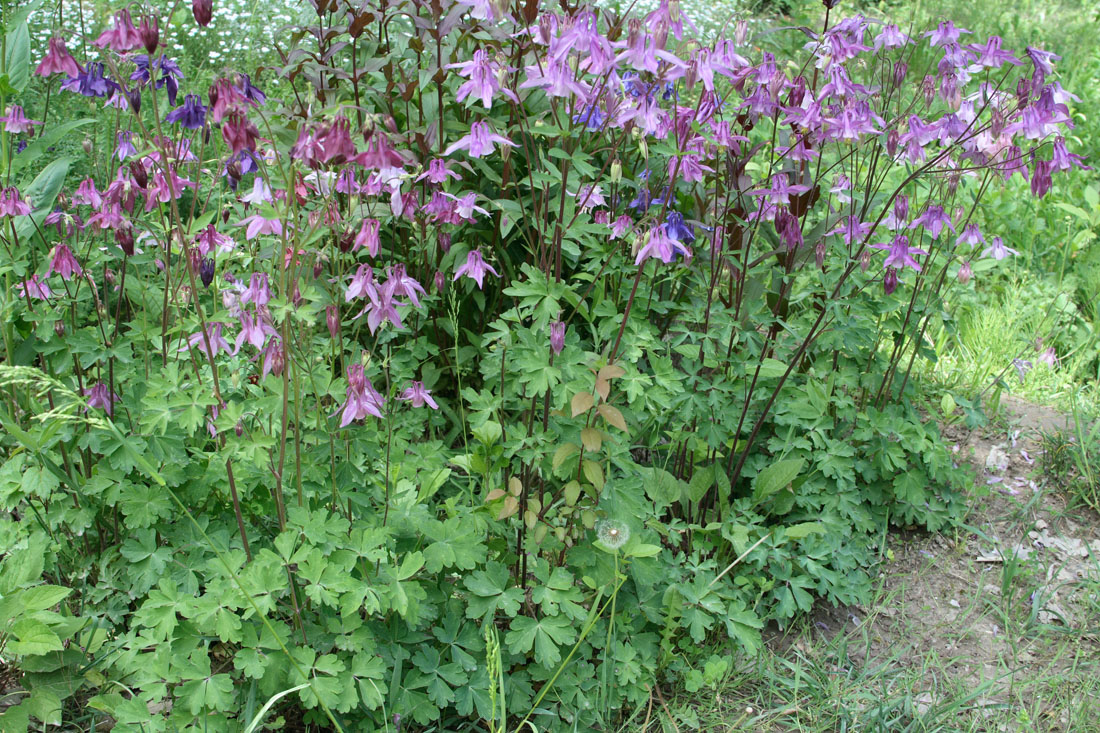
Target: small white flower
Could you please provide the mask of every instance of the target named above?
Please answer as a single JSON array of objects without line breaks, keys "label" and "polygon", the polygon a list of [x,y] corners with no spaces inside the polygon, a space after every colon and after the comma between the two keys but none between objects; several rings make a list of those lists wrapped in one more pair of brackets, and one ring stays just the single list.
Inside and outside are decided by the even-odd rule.
[{"label": "small white flower", "polygon": [[625,524],[616,520],[607,519],[597,523],[596,528],[597,539],[607,547],[612,550],[616,550],[622,547],[630,538],[630,528]]}]

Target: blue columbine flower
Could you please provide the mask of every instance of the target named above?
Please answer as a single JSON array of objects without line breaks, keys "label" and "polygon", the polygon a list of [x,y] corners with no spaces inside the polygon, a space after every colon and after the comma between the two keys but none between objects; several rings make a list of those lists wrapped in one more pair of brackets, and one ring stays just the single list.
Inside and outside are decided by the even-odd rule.
[{"label": "blue columbine flower", "polygon": [[573,123],[584,123],[589,131],[593,131],[601,129],[606,119],[606,117],[598,105],[592,104],[587,106],[578,114],[573,117]]},{"label": "blue columbine flower", "polygon": [[88,64],[87,69],[81,74],[67,79],[60,87],[65,90],[75,92],[87,97],[105,97],[110,92],[119,87],[104,75],[102,62],[93,62]]},{"label": "blue columbine flower", "polygon": [[674,211],[669,213],[666,219],[666,225],[667,232],[670,238],[678,242],[689,243],[695,241],[695,236],[692,227],[686,223],[682,214],[678,212]]},{"label": "blue columbine flower", "polygon": [[181,124],[185,129],[201,129],[205,124],[206,107],[202,105],[198,96],[193,94],[187,94],[181,106],[169,112],[165,119],[166,122]]},{"label": "blue columbine flower", "polygon": [[173,60],[162,54],[158,59],[154,59],[150,56],[141,54],[131,57],[137,68],[130,76],[131,81],[139,81],[144,84],[148,84],[152,82],[154,76],[159,72],[155,85],[157,89],[166,88],[170,105],[175,105],[178,91],[178,84],[177,79],[183,79],[184,75],[179,67]]}]

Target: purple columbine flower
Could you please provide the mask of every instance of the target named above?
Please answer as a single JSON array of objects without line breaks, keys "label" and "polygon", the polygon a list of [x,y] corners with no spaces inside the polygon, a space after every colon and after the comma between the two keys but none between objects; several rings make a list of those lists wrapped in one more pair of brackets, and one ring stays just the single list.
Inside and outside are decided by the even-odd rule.
[{"label": "purple columbine flower", "polygon": [[666,220],[667,233],[671,239],[685,244],[694,242],[696,238],[692,227],[686,223],[682,214],[673,210],[667,215]]},{"label": "purple columbine flower", "polygon": [[115,154],[118,158],[119,162],[123,162],[126,158],[137,154],[137,150],[132,141],[132,132],[127,130],[119,132],[117,136],[117,146]]},{"label": "purple columbine flower", "polygon": [[980,243],[985,243],[984,237],[980,231],[979,227],[974,222],[966,225],[962,234],[958,239],[956,243],[957,245],[961,244],[976,245]]},{"label": "purple columbine flower", "polygon": [[927,32],[922,36],[930,39],[930,45],[935,46],[956,44],[961,34],[971,34],[970,30],[956,27],[951,21],[944,21],[939,23],[938,29]]},{"label": "purple columbine flower", "polygon": [[277,332],[267,321],[263,314],[257,312],[254,319],[247,311],[242,311],[238,317],[241,325],[241,330],[235,341],[234,354],[238,353],[246,341],[258,349],[262,349],[268,335],[278,336]]},{"label": "purple columbine flower", "polygon": [[20,298],[31,298],[39,300],[46,300],[52,297],[53,293],[48,284],[45,280],[39,280],[38,276],[34,274],[27,280],[21,283],[17,283],[15,287],[18,292]]},{"label": "purple columbine flower", "polygon": [[927,255],[925,250],[909,247],[909,239],[906,235],[898,234],[889,245],[883,244],[871,244],[871,248],[889,250],[889,254],[884,263],[884,267],[888,269],[910,267],[920,273],[921,267],[911,255],[916,254]]},{"label": "purple columbine flower", "polygon": [[490,60],[487,52],[481,48],[474,52],[473,57],[470,61],[448,64],[445,68],[456,69],[458,74],[468,80],[459,87],[456,99],[460,103],[469,96],[480,99],[485,109],[489,109],[492,104],[492,97],[499,92],[514,102],[518,104],[519,100],[511,90],[502,86],[501,81],[502,75],[500,65]]},{"label": "purple columbine flower", "polygon": [[18,105],[11,105],[6,116],[0,118],[0,122],[5,122],[4,131],[11,133],[29,133],[33,131],[33,126],[43,124],[42,122],[29,119],[26,116],[23,108]]},{"label": "purple columbine flower", "polygon": [[118,395],[110,391],[106,383],[100,381],[91,387],[83,389],[82,393],[87,399],[88,407],[85,411],[89,408],[99,408],[104,410],[108,416],[112,416],[113,412],[113,403],[120,401]]},{"label": "purple columbine flower", "polygon": [[933,239],[938,238],[944,227],[948,227],[952,232],[956,231],[949,217],[945,212],[942,206],[934,205],[929,205],[921,215],[910,224],[910,229],[920,226],[927,230]]},{"label": "purple columbine flower", "polygon": [[359,231],[355,238],[354,242],[353,251],[357,251],[365,246],[371,257],[377,257],[380,249],[380,239],[379,235],[380,221],[372,218],[365,218],[362,223]]},{"label": "purple columbine flower", "polygon": [[82,275],[82,269],[74,256],[72,251],[67,244],[62,243],[54,246],[51,255],[51,261],[47,272],[47,276],[57,273],[66,281],[71,279],[74,274],[78,276]]},{"label": "purple columbine flower", "polygon": [[262,91],[252,84],[249,75],[240,73],[238,83],[235,87],[247,101],[256,106],[263,106],[266,102],[266,96]]},{"label": "purple columbine flower", "polygon": [[1006,246],[1000,236],[994,236],[991,241],[991,246],[985,249],[981,255],[983,258],[990,257],[998,261],[1006,258],[1010,255],[1018,255],[1019,253],[1015,250]]},{"label": "purple columbine flower", "polygon": [[346,427],[354,421],[366,418],[369,414],[379,418],[383,417],[381,410],[384,405],[384,399],[373,387],[370,380],[366,378],[363,364],[354,364],[347,367],[347,375],[348,385],[346,389],[346,400],[339,410],[342,414],[340,428]]},{"label": "purple columbine flower", "polygon": [[495,149],[494,144],[505,145],[515,147],[515,143],[500,135],[493,132],[487,121],[477,121],[472,124],[470,133],[452,144],[444,151],[444,155],[450,155],[458,150],[466,150],[471,157],[478,158],[492,153]]},{"label": "purple columbine flower", "polygon": [[180,107],[173,110],[166,115],[165,122],[178,123],[187,129],[200,129],[205,125],[206,107],[202,105],[199,96],[189,93]]},{"label": "purple columbine flower", "polygon": [[647,241],[638,251],[635,262],[636,266],[641,266],[647,259],[654,257],[666,264],[671,264],[681,255],[690,260],[691,252],[685,245],[673,239],[669,235],[665,223],[651,229],[647,235]]},{"label": "purple columbine flower", "polygon": [[18,188],[12,186],[0,189],[0,218],[7,216],[24,216],[31,214],[31,209],[28,203],[22,199]]},{"label": "purple columbine flower", "polygon": [[116,84],[104,75],[102,62],[94,62],[89,64],[86,70],[81,73],[69,78],[61,84],[61,89],[74,92],[87,97],[105,97],[108,93],[117,88]]},{"label": "purple columbine flower", "polygon": [[200,352],[208,355],[212,359],[220,352],[232,353],[228,342],[222,334],[225,323],[219,322],[207,322],[207,332],[210,344],[210,352],[206,351],[206,343],[201,330],[192,334],[188,337],[187,344],[181,347],[179,351],[185,351],[191,348],[197,348]]},{"label": "purple columbine flower", "polygon": [[491,266],[484,261],[479,249],[475,249],[468,253],[466,262],[457,269],[452,279],[457,280],[463,276],[468,277],[476,282],[479,289],[483,289],[483,282],[486,271],[491,273],[498,278],[500,274]]},{"label": "purple columbine flower", "polygon": [[461,175],[451,170],[447,167],[447,163],[444,159],[438,158],[432,160],[429,164],[429,169],[415,178],[416,182],[426,178],[432,183],[440,185],[446,182],[449,176],[461,180]]},{"label": "purple columbine flower", "polygon": [[247,226],[246,235],[246,239],[250,240],[261,234],[269,234],[280,236],[283,234],[283,225],[280,219],[277,217],[269,219],[257,213],[240,221],[239,226]]},{"label": "purple columbine flower", "polygon": [[253,303],[259,307],[267,306],[271,299],[271,294],[269,284],[269,279],[267,273],[251,273],[249,286],[240,294],[240,303]]},{"label": "purple columbine flower", "polygon": [[413,407],[419,408],[427,405],[433,409],[438,409],[438,405],[431,396],[431,392],[424,385],[422,381],[412,381],[410,386],[402,392],[398,399],[411,402]]}]

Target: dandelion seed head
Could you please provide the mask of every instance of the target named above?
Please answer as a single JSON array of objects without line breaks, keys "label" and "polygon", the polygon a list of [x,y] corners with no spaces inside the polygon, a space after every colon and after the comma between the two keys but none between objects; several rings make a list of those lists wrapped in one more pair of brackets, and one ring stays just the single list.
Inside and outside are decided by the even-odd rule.
[{"label": "dandelion seed head", "polygon": [[599,522],[596,526],[597,539],[610,549],[615,550],[619,549],[629,540],[630,534],[629,527],[620,521],[608,519]]}]

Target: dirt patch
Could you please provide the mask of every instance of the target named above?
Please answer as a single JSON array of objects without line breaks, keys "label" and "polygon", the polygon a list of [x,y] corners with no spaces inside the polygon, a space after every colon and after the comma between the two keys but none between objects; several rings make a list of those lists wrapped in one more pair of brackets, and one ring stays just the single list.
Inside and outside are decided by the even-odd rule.
[{"label": "dirt patch", "polygon": [[[960,461],[971,462],[978,474],[964,528],[953,534],[894,533],[888,545],[893,558],[880,568],[880,591],[874,606],[820,609],[800,634],[777,635],[768,642],[774,653],[812,655],[828,648],[835,658],[838,638],[848,639],[840,665],[872,667],[887,664],[906,671],[915,704],[914,718],[943,703],[947,695],[964,696],[969,717],[965,730],[1031,730],[1100,731],[1100,699],[1096,696],[1100,674],[1100,519],[1091,510],[1069,507],[1065,496],[1038,472],[1042,435],[1068,427],[1064,414],[1006,397],[1007,425],[974,431],[948,426],[943,433]],[[981,722],[988,708],[988,727]]]}]

